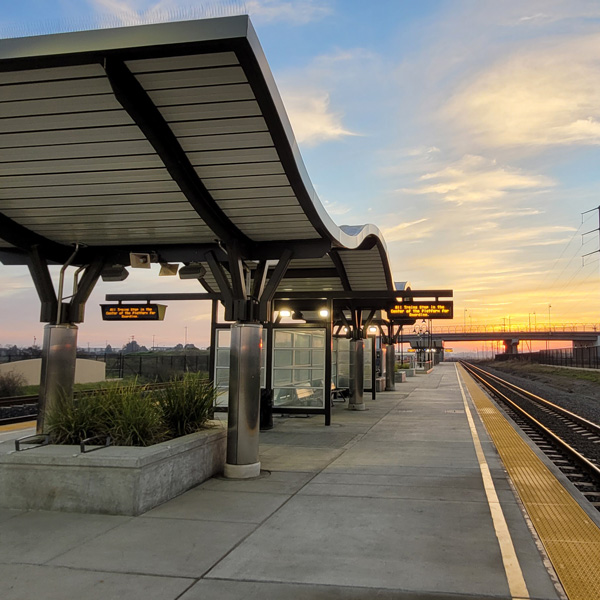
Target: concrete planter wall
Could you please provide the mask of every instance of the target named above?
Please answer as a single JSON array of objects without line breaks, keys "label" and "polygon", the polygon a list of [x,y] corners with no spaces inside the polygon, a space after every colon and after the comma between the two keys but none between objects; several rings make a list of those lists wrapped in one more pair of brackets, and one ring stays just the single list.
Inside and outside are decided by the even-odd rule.
[{"label": "concrete planter wall", "polygon": [[5,447],[0,454],[0,507],[128,515],[139,515],[195,486],[223,470],[226,452],[226,428],[215,421],[213,428],[148,447],[110,447],[82,455],[78,446],[64,446],[54,445],[18,452]]}]

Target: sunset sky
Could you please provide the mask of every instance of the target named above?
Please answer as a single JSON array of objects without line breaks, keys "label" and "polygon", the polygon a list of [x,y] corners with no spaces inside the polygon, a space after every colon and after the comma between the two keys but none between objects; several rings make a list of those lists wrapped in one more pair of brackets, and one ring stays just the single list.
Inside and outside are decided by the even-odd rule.
[{"label": "sunset sky", "polygon": [[[599,227],[597,210],[582,216],[600,205],[600,4],[597,0],[466,0],[413,2],[406,0],[257,0],[200,3],[189,0],[22,0],[3,4],[0,14],[0,38],[214,15],[249,13],[277,82],[311,179],[323,203],[338,225],[373,223],[384,233],[396,281],[410,280],[414,288],[454,288],[456,325],[501,324],[510,317],[512,324],[544,324],[551,323],[598,323],[600,293],[598,232],[582,235]],[[85,323],[80,326],[80,345],[121,347],[133,335],[141,345],[172,345],[187,340],[203,347],[208,344],[209,304],[171,303],[164,324],[101,323],[98,306],[106,293],[152,291],[202,291],[195,283],[137,270],[121,284],[99,283],[88,304]],[[0,345],[40,343],[39,303],[26,268],[0,266]]]}]

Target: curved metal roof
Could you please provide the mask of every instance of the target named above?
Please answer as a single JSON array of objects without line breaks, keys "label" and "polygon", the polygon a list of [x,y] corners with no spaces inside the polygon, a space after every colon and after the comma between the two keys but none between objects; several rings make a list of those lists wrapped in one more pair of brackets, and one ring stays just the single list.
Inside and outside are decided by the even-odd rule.
[{"label": "curved metal roof", "polygon": [[101,255],[124,264],[129,251],[154,251],[169,261],[203,261],[203,252],[219,243],[236,243],[245,259],[274,259],[283,247],[293,248],[294,256],[279,289],[302,291],[317,289],[394,289],[384,240],[376,226],[337,227],[324,209],[308,177],[270,69],[248,17],[244,16],[0,40],[0,249],[6,263],[11,247],[26,250],[36,243],[50,260],[64,261],[76,241],[86,247],[81,257]]}]

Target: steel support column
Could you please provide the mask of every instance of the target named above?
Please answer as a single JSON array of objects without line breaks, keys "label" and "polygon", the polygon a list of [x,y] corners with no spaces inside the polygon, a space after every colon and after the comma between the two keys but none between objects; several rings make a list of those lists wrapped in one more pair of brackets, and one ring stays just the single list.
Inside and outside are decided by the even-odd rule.
[{"label": "steel support column", "polygon": [[386,362],[386,391],[395,391],[395,344],[386,344],[385,352]]},{"label": "steel support column", "polygon": [[40,434],[44,433],[45,418],[54,405],[62,400],[67,401],[72,401],[75,376],[78,326],[71,324],[60,324],[58,325],[45,325],[44,330],[44,338],[42,352],[40,387],[36,433]]},{"label": "steel support column", "polygon": [[372,364],[371,373],[371,396],[372,400],[376,400],[376,383],[377,379],[376,362],[376,351],[377,353],[376,344],[376,336],[371,336],[371,366]]},{"label": "steel support column", "polygon": [[350,342],[350,375],[349,388],[350,394],[348,406],[349,410],[365,410],[364,395],[364,339],[352,339]]},{"label": "steel support column", "polygon": [[328,300],[327,305],[328,315],[326,323],[325,348],[324,398],[325,406],[325,426],[331,426],[331,415],[332,401],[331,396],[332,374],[332,363],[333,341],[332,330],[333,332],[333,304],[331,300]]},{"label": "steel support column", "polygon": [[259,449],[260,383],[262,325],[254,323],[238,323],[231,325],[228,423],[227,456],[224,473],[225,477],[242,479],[260,475]]}]

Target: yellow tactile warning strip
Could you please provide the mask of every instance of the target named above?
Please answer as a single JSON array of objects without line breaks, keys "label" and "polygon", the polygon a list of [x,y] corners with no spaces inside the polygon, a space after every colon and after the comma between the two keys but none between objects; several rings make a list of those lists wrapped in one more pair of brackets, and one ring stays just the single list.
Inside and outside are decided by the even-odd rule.
[{"label": "yellow tactile warning strip", "polygon": [[543,463],[463,368],[459,367],[464,382],[487,430],[495,445],[564,588],[569,600],[600,600],[600,530],[553,474]]},{"label": "yellow tactile warning strip", "polygon": [[6,425],[0,426],[0,432],[17,431],[15,430],[26,429],[32,427],[36,425],[36,421],[32,421],[30,422],[25,422]]}]

